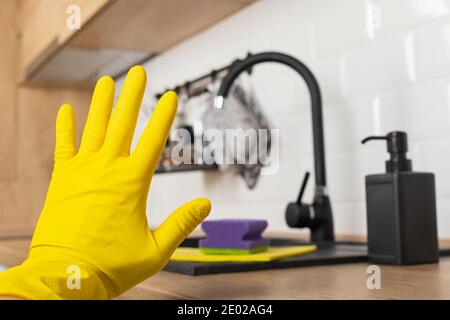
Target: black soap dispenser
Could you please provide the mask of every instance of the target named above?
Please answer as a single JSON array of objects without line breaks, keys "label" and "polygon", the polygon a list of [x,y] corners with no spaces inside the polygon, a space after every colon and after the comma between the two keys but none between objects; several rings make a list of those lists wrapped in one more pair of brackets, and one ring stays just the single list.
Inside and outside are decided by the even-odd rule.
[{"label": "black soap dispenser", "polygon": [[366,176],[367,225],[368,229],[368,253],[370,262],[399,265],[406,265],[437,262],[439,257],[436,210],[435,181],[434,173],[413,172],[411,160],[407,159],[406,154],[408,150],[407,136],[406,132],[391,132],[385,136],[374,136],[365,138],[362,142],[363,144],[372,140],[386,140],[390,158],[386,163],[386,173]]}]

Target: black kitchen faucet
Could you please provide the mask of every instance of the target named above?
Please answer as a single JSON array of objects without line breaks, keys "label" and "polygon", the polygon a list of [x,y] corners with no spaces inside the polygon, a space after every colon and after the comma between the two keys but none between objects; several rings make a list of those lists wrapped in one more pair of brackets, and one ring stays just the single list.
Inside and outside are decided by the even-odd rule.
[{"label": "black kitchen faucet", "polygon": [[311,242],[327,242],[334,241],[334,232],[332,211],[326,185],[325,155],[321,95],[318,83],[312,72],[299,60],[291,56],[276,52],[262,52],[264,53],[253,54],[242,60],[238,61],[232,65],[223,80],[214,101],[214,107],[221,109],[235,79],[243,72],[260,63],[269,62],[281,63],[290,67],[296,71],[303,78],[307,85],[311,98],[313,133],[314,161],[315,171],[315,190],[313,204],[306,204],[302,202],[302,197],[309,177],[309,173],[305,174],[299,196],[296,202],[289,203],[286,209],[286,221],[289,226],[295,228],[311,228]]}]

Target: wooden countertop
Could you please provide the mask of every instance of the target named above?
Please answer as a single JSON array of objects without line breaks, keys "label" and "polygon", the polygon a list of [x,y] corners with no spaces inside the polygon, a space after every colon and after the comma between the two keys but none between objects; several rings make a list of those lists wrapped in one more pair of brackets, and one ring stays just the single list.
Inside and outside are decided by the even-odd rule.
[{"label": "wooden countertop", "polygon": [[[368,290],[366,284],[368,276],[366,272],[368,264],[362,263],[328,266],[310,267],[276,270],[200,276],[195,277],[165,272],[161,272],[122,295],[118,299],[260,299],[450,299],[450,258],[441,258],[440,264],[434,264],[402,267],[388,266],[381,266],[381,290]],[[27,238],[11,238],[0,240],[0,264],[11,266],[18,264],[25,259],[29,242]]]}]

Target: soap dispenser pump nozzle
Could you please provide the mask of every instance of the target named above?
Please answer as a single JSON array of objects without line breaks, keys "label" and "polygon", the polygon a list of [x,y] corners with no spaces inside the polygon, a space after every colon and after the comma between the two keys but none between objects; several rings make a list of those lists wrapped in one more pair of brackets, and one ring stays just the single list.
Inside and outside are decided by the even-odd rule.
[{"label": "soap dispenser pump nozzle", "polygon": [[412,164],[411,160],[407,159],[406,152],[407,154],[408,148],[407,133],[399,131],[389,132],[386,136],[369,136],[362,140],[363,145],[364,144],[369,141],[374,140],[387,140],[387,150],[390,155],[390,159],[386,163],[386,171],[389,173],[395,173],[399,172],[412,171]]}]

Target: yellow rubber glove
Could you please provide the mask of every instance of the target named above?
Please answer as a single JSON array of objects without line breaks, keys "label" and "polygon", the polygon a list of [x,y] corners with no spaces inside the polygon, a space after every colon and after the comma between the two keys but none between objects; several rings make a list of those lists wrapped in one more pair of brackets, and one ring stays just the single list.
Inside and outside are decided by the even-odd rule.
[{"label": "yellow rubber glove", "polygon": [[114,81],[106,76],[97,82],[78,153],[76,149],[74,112],[70,105],[63,105],[59,111],[56,124],[56,140],[54,169],[46,200],[31,243],[28,258],[23,264],[0,274],[0,295],[9,295],[32,299],[107,299],[119,295],[162,269],[176,248],[210,212],[210,202],[203,198],[189,202],[171,214],[160,227],[153,231],[149,229],[146,216],[146,201],[151,179],[165,145],[177,108],[177,96],[172,92],[166,93],[159,101],[145,130],[131,156],[130,146],[146,84],[146,74],[142,67],[132,67],[128,74],[116,107],[110,117],[114,94]]}]

